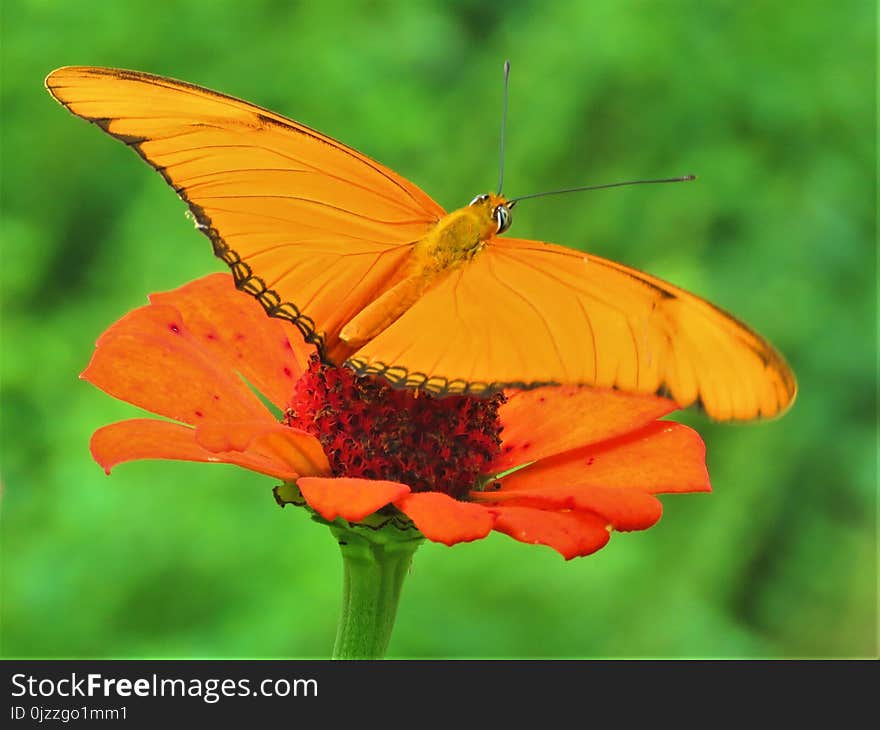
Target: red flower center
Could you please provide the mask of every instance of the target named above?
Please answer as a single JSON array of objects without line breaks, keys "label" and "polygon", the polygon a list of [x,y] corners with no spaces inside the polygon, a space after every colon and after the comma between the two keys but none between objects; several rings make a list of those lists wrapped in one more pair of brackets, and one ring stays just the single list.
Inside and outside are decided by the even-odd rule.
[{"label": "red flower center", "polygon": [[358,378],[350,370],[323,364],[314,355],[306,373],[298,380],[285,417],[287,425],[307,431],[319,439],[327,456],[334,476],[390,480],[407,484],[414,491],[439,491],[462,499],[477,483],[499,452],[501,424],[497,410],[504,401],[503,393],[485,399],[468,396],[435,397],[422,393],[393,389],[371,377]]}]

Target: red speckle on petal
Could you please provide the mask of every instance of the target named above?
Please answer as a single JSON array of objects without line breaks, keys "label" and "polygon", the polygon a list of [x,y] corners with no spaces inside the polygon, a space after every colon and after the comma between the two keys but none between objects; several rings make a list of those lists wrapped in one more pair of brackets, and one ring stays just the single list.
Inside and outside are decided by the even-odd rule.
[{"label": "red speckle on petal", "polygon": [[245,334],[241,333],[237,333],[233,336],[236,341],[240,341],[246,339],[246,338]]},{"label": "red speckle on petal", "polygon": [[194,415],[199,418],[202,418],[204,415],[202,411],[198,410],[196,410],[195,412],[194,410]]},{"label": "red speckle on petal", "polygon": [[206,338],[206,339],[214,341],[215,340],[217,340],[217,336],[214,332],[209,332],[205,334]]},{"label": "red speckle on petal", "polygon": [[291,370],[288,366],[283,366],[282,370],[285,376],[292,379],[293,378],[293,374]]},{"label": "red speckle on petal", "polygon": [[590,456],[587,461],[586,464],[587,466],[591,466],[594,462],[596,457]]},{"label": "red speckle on petal", "polygon": [[180,334],[180,329],[178,324],[171,322],[169,326],[170,331],[176,334]]}]

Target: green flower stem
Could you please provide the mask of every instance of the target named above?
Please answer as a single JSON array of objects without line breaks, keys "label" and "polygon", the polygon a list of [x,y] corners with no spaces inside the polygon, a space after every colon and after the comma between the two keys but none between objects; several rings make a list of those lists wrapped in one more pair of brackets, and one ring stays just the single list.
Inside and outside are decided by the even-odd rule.
[{"label": "green flower stem", "polygon": [[381,659],[387,648],[393,627],[401,589],[415,551],[424,539],[420,536],[416,539],[392,527],[376,530],[336,525],[332,525],[331,529],[341,548],[344,566],[343,602],[332,659]]}]

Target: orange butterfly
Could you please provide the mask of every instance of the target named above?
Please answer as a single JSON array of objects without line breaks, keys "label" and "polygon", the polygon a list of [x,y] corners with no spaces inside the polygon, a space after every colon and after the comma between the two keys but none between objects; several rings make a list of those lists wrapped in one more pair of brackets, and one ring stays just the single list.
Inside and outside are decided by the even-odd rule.
[{"label": "orange butterfly", "polygon": [[552,244],[499,236],[510,226],[512,201],[493,193],[477,196],[469,205],[448,214],[416,185],[362,154],[314,130],[249,103],[190,84],[140,72],[92,67],[65,67],[52,72],[45,81],[49,91],[63,106],[130,146],[165,178],[192,211],[198,228],[211,239],[215,253],[230,266],[238,287],[256,297],[270,315],[291,321],[328,361],[343,363],[358,373],[378,375],[396,385],[439,394],[487,394],[500,389],[554,384],[587,384],[643,393],[666,393],[683,407],[699,400],[712,418],[723,420],[775,416],[792,404],[796,391],[795,375],[771,345],[737,319],[701,299],[656,278],[608,260]]}]

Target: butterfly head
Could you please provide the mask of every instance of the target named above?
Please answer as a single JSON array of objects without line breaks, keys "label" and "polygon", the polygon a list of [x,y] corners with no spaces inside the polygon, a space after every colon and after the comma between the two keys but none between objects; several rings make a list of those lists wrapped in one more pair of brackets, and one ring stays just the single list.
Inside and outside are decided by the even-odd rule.
[{"label": "butterfly head", "polygon": [[503,234],[510,226],[512,222],[511,208],[514,206],[502,195],[491,193],[476,196],[468,205],[473,208],[480,212],[487,239],[491,235]]}]

